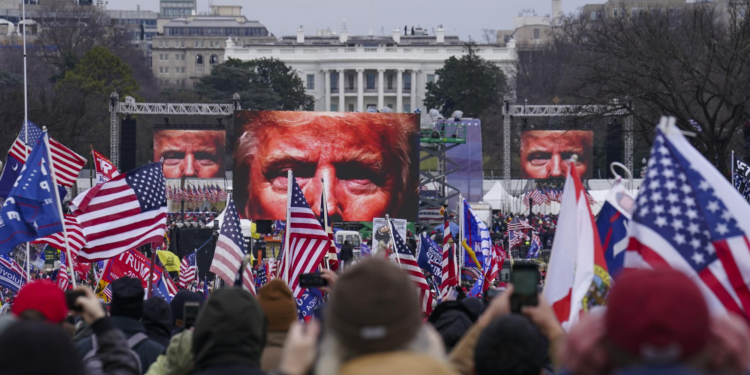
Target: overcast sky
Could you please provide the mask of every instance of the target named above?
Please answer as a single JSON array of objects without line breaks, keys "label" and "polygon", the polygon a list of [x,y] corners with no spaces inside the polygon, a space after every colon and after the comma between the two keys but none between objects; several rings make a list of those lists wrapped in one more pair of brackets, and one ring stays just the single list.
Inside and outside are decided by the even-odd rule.
[{"label": "overcast sky", "polygon": [[[303,24],[307,34],[312,34],[318,29],[340,30],[344,19],[351,34],[365,35],[371,26],[375,35],[381,35],[381,28],[387,36],[396,28],[403,30],[404,25],[413,26],[420,24],[428,30],[440,24],[444,26],[447,35],[456,35],[465,40],[470,36],[475,40],[481,37],[481,29],[512,29],[513,19],[522,9],[534,9],[538,15],[546,15],[551,13],[551,0],[545,0],[287,0],[212,0],[215,5],[243,5],[243,13],[247,18],[260,21],[276,36],[295,34],[297,28]],[[108,9],[117,10],[133,10],[140,3],[141,9],[158,11],[159,0],[109,0]],[[563,0],[563,11],[568,14],[589,3],[603,3],[605,0]],[[208,0],[198,0],[198,12],[207,12],[209,8]]]}]

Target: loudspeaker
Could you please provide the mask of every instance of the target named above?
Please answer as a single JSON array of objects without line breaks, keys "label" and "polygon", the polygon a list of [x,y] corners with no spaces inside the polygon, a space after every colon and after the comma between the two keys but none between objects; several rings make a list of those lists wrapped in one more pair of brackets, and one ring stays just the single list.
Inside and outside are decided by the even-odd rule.
[{"label": "loudspeaker", "polygon": [[[214,255],[216,238],[213,238],[213,230],[210,228],[178,228],[174,227],[172,234],[171,251],[182,259],[185,256],[191,253],[201,246],[205,244],[197,253],[196,262],[198,268],[199,276],[201,280],[209,273],[209,269]],[[213,276],[209,276],[209,281],[213,281]]]},{"label": "loudspeaker", "polygon": [[256,220],[256,232],[262,234],[268,234],[272,233],[272,221],[270,220]]},{"label": "loudspeaker", "polygon": [[613,121],[608,124],[606,142],[606,158],[607,162],[605,170],[606,170],[607,178],[611,179],[615,178],[609,167],[613,161],[622,163],[624,160],[623,127],[621,122]]},{"label": "loudspeaker", "polygon": [[120,161],[119,166],[121,171],[125,172],[136,168],[136,128],[137,122],[135,118],[127,117],[121,121],[120,142]]}]

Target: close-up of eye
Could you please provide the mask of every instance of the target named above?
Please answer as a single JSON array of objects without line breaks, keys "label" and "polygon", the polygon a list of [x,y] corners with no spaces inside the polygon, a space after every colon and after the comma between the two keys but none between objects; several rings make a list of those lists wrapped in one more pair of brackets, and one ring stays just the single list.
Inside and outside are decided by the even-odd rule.
[{"label": "close-up of eye", "polygon": [[533,152],[528,155],[527,160],[534,166],[540,166],[545,164],[549,161],[551,157],[551,153],[543,152]]}]

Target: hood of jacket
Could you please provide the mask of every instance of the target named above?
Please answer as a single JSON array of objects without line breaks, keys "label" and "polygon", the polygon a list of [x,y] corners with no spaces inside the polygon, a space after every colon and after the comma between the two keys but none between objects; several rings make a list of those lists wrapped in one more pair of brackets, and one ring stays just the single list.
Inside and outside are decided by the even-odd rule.
[{"label": "hood of jacket", "polygon": [[390,352],[371,354],[355,358],[344,363],[339,372],[339,375],[369,375],[392,374],[429,375],[457,375],[458,373],[447,363],[426,355],[409,352],[401,351],[399,352]]},{"label": "hood of jacket", "polygon": [[238,364],[259,368],[261,354],[266,342],[267,327],[265,317],[257,300],[246,290],[239,288],[226,288],[214,292],[200,311],[193,334],[193,353],[195,357],[195,364],[198,371],[217,365]]},{"label": "hood of jacket", "polygon": [[144,302],[144,311],[142,319],[142,322],[148,334],[164,338],[168,341],[171,337],[172,313],[169,305],[163,298],[157,297],[153,297]]},{"label": "hood of jacket", "polygon": [[195,367],[195,363],[192,350],[193,332],[192,330],[186,330],[172,337],[166,352],[166,361],[164,367],[164,374],[191,374]]},{"label": "hood of jacket", "polygon": [[460,302],[454,301],[449,301],[438,305],[431,315],[428,321],[433,325],[442,338],[447,352],[449,352],[467,332],[477,319],[475,314]]}]

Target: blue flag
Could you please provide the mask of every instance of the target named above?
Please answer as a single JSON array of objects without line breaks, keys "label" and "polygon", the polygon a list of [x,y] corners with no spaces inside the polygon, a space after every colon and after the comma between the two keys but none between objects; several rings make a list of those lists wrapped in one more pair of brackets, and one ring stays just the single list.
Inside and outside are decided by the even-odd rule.
[{"label": "blue flag", "polygon": [[25,283],[25,271],[12,259],[4,255],[0,255],[0,287],[7,288],[17,293]]},{"label": "blue flag", "polygon": [[438,286],[442,284],[442,263],[443,259],[442,250],[438,245],[424,234],[421,237],[421,247],[417,261],[419,267],[431,273],[436,281]]},{"label": "blue flag", "polygon": [[63,231],[62,220],[59,209],[59,202],[53,189],[56,187],[49,169],[50,163],[49,151],[45,144],[46,132],[37,141],[29,157],[2,208],[0,212],[0,254],[7,254],[18,244]]},{"label": "blue flag", "polygon": [[209,291],[207,279],[207,276],[204,276],[204,301],[207,301],[209,298]]},{"label": "blue flag", "polygon": [[361,245],[360,243],[361,256],[365,257],[369,257],[372,255],[372,251],[370,247],[363,243]]},{"label": "blue flag", "polygon": [[309,288],[304,291],[301,298],[296,299],[298,315],[298,320],[304,321],[306,317],[312,316],[314,310],[322,301],[322,293],[319,289],[315,288]]},{"label": "blue flag", "polygon": [[153,292],[152,297],[159,297],[165,299],[167,303],[171,303],[172,297],[169,293],[164,281],[164,277],[170,277],[167,275],[163,275],[159,282],[153,285]]},{"label": "blue flag", "polygon": [[535,233],[533,233],[532,236],[531,245],[528,251],[526,259],[528,260],[534,258],[538,258],[540,250],[541,250],[541,242],[539,236]]},{"label": "blue flag", "polygon": [[[474,251],[478,262],[484,263],[484,254],[491,252],[491,240],[490,233],[485,223],[478,218],[466,200],[464,198],[463,202],[464,216],[463,214],[464,225],[464,235],[467,246],[475,250],[478,247],[474,244],[479,244],[480,251]],[[470,255],[466,252],[464,265],[467,267],[477,267]]]},{"label": "blue flag", "polygon": [[632,197],[624,187],[620,184],[616,184],[610,191],[596,219],[596,223],[609,274],[616,277],[624,267],[625,250],[628,244],[628,228],[631,215],[629,211],[626,207],[630,208],[634,207],[634,201]]}]

